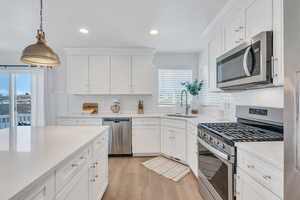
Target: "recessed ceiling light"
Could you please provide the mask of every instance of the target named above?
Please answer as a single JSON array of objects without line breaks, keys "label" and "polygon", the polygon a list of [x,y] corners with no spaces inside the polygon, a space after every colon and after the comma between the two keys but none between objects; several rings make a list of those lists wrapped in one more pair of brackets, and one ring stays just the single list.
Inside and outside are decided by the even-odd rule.
[{"label": "recessed ceiling light", "polygon": [[159,31],[155,29],[151,29],[153,30],[150,30],[149,34],[150,32],[150,35],[158,35],[159,33]]},{"label": "recessed ceiling light", "polygon": [[85,28],[82,28],[78,31],[83,34],[88,34],[89,32],[89,30]]}]

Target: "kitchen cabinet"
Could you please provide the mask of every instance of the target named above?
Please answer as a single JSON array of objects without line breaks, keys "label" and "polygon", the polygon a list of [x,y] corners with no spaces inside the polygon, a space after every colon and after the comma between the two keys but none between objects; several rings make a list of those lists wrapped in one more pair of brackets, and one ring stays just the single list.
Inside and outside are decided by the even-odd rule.
[{"label": "kitchen cabinet", "polygon": [[108,94],[110,87],[110,65],[109,56],[89,56],[73,55],[68,57],[67,71],[68,89],[69,94]]},{"label": "kitchen cabinet", "polygon": [[60,191],[56,197],[56,200],[76,200],[89,199],[89,169],[87,163],[69,183]]},{"label": "kitchen cabinet", "polygon": [[208,74],[209,78],[208,83],[208,91],[213,92],[217,92],[222,91],[218,88],[217,87],[217,57],[218,57],[222,54],[223,50],[223,31],[216,31],[216,33],[215,37],[211,40],[210,41],[208,45]]},{"label": "kitchen cabinet", "polygon": [[131,68],[132,82],[132,93],[135,94],[152,94],[153,82],[153,70],[152,63],[153,57],[151,56],[132,56],[132,64]]},{"label": "kitchen cabinet", "polygon": [[283,23],[283,0],[273,0],[273,71],[274,69],[273,76],[273,81],[274,85],[278,86],[282,86],[284,83],[284,56],[283,52],[284,48],[284,44]]},{"label": "kitchen cabinet", "polygon": [[150,155],[158,155],[161,151],[161,144],[160,123],[160,119],[158,118],[133,118],[132,123],[132,150],[134,155],[145,155],[143,156]]},{"label": "kitchen cabinet", "polygon": [[37,183],[38,184],[35,184],[24,192],[23,194],[18,195],[14,198],[11,200],[20,200],[18,199],[27,200],[53,200],[55,197],[55,178],[54,173],[53,173]]},{"label": "kitchen cabinet", "polygon": [[89,59],[89,70],[88,68],[89,74],[89,94],[108,94],[110,91],[110,57],[108,56],[90,56]]},{"label": "kitchen cabinet", "polygon": [[68,56],[67,61],[67,70],[68,92],[71,94],[88,94],[89,88],[89,75],[88,71],[89,65],[89,57],[87,56],[79,56],[75,55],[77,56]]},{"label": "kitchen cabinet", "polygon": [[243,42],[244,42],[245,38],[245,16],[244,12],[241,12],[236,15],[225,25],[224,32],[224,45],[225,51],[229,51]]},{"label": "kitchen cabinet", "polygon": [[111,74],[110,78],[111,90],[110,94],[130,94],[132,85],[131,80],[131,57],[129,56],[111,56]]},{"label": "kitchen cabinet", "polygon": [[266,31],[272,31],[273,15],[273,4],[272,0],[255,0],[245,9],[246,25],[246,39],[250,39],[261,32]]},{"label": "kitchen cabinet", "polygon": [[198,173],[198,155],[197,136],[197,126],[194,125],[190,122],[188,122],[187,129],[187,138],[186,153],[187,163],[190,167],[195,176],[197,177]]},{"label": "kitchen cabinet", "polygon": [[170,156],[176,159],[178,159],[186,163],[186,123],[185,121],[169,119],[164,119],[162,120],[163,142],[163,148],[162,153],[168,156]]},{"label": "kitchen cabinet", "polygon": [[90,199],[88,200],[97,200],[101,199],[107,187],[108,183],[108,134],[106,133],[101,136],[97,139],[95,141],[93,145],[93,153],[90,166]]},{"label": "kitchen cabinet", "polygon": [[271,200],[279,200],[281,199],[256,182],[250,177],[244,171],[240,169],[238,169],[237,178],[236,198],[238,200],[264,200],[262,199]]}]

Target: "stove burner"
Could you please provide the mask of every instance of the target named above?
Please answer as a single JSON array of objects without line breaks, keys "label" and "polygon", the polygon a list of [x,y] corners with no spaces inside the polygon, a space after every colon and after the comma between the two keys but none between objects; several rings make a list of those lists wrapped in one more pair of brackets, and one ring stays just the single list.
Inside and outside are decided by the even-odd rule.
[{"label": "stove burner", "polygon": [[259,128],[250,126],[240,123],[202,123],[199,127],[206,129],[231,142],[238,142],[259,141],[282,141],[283,139],[283,135],[277,132],[272,131]]}]

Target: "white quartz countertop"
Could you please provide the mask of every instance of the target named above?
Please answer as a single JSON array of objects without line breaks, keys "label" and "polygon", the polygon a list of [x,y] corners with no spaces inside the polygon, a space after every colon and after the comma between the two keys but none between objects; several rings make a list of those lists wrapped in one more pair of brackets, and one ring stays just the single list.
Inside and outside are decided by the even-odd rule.
[{"label": "white quartz countertop", "polygon": [[140,118],[150,118],[155,117],[169,119],[176,119],[188,121],[193,123],[196,125],[199,123],[206,123],[213,122],[211,123],[224,122],[230,122],[235,121],[231,119],[218,117],[211,114],[212,113],[204,112],[206,113],[201,113],[193,118],[167,116],[167,114],[153,113],[140,114],[132,113],[123,113],[119,114],[109,113],[100,113],[95,115],[89,114],[72,114],[60,116],[60,118],[88,118],[86,119],[93,118],[100,118],[98,119],[105,118],[121,117]]},{"label": "white quartz countertop", "polygon": [[283,170],[284,162],[284,143],[282,142],[241,142],[243,143],[238,143],[236,144],[237,148],[255,155],[256,156],[268,162],[274,166],[277,166],[278,168]]},{"label": "white quartz countertop", "polygon": [[0,200],[8,200],[31,184],[39,178],[51,172],[58,165],[70,156],[88,144],[105,130],[107,129],[107,127],[93,126],[49,126],[44,128],[20,127],[14,130],[9,131],[9,129],[0,129],[0,196]]}]

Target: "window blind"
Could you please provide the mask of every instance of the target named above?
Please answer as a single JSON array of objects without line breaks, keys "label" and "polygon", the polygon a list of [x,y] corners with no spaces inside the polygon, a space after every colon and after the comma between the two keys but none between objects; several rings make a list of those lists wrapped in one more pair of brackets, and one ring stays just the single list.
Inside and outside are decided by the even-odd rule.
[{"label": "window blind", "polygon": [[160,69],[158,70],[159,78],[159,97],[158,101],[160,105],[174,105],[178,102],[180,101],[180,94],[181,92],[185,87],[181,85],[181,83],[187,81],[191,82],[192,80],[192,70],[190,69]]}]

